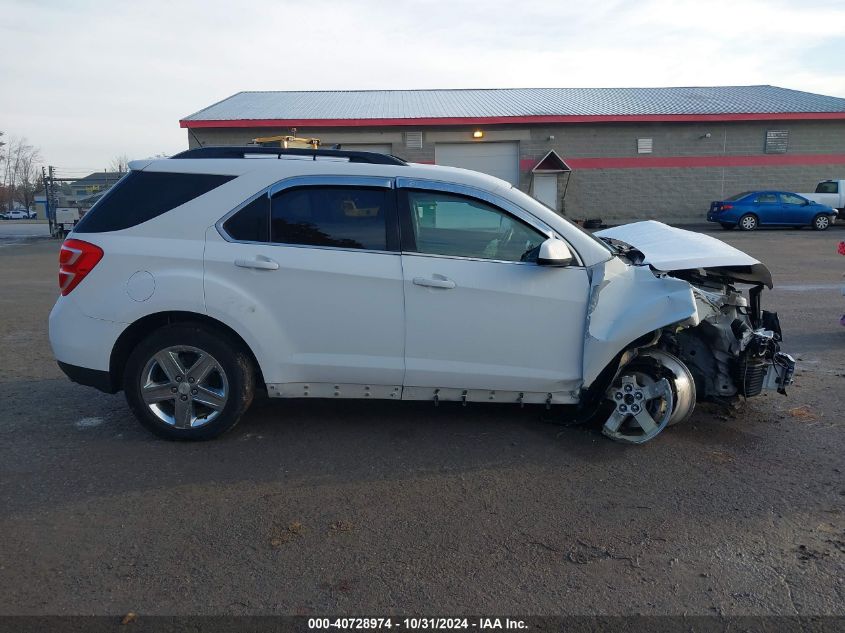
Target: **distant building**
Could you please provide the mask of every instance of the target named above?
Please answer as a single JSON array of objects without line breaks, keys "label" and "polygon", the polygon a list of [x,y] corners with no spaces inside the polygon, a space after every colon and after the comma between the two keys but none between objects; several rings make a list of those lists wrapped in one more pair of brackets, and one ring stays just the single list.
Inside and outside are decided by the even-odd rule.
[{"label": "distant building", "polygon": [[124,172],[105,172],[95,172],[76,181],[70,182],[70,188],[75,201],[81,201],[95,194],[106,191],[118,181],[124,174]]},{"label": "distant building", "polygon": [[[86,211],[110,188],[125,175],[125,172],[104,172],[94,172],[78,180],[67,182],[56,182],[55,187],[57,198],[57,207],[74,207]],[[46,195],[43,190],[35,194],[35,207],[38,219],[46,219],[45,207]]]},{"label": "distant building", "polygon": [[763,85],[677,88],[529,89],[284,92],[241,92],[181,119],[180,125],[187,129],[189,146],[245,144],[255,137],[288,134],[297,127],[297,136],[321,138],[324,146],[342,144],[343,148],[387,152],[411,161],[464,167],[496,175],[529,193],[571,218],[703,220],[711,201],[756,188],[811,191],[819,180],[845,177],[845,99]]}]

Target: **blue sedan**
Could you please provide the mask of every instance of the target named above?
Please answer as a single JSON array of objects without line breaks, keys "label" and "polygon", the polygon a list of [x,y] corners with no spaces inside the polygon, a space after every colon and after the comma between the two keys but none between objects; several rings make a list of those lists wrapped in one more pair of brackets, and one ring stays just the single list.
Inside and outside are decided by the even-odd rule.
[{"label": "blue sedan", "polygon": [[830,207],[816,203],[793,193],[778,191],[756,191],[740,193],[725,200],[712,202],[707,217],[708,222],[717,222],[725,229],[731,229],[737,226],[742,230],[749,231],[754,230],[761,226],[791,226],[797,228],[809,226],[817,230],[825,230],[834,223],[838,213]]}]

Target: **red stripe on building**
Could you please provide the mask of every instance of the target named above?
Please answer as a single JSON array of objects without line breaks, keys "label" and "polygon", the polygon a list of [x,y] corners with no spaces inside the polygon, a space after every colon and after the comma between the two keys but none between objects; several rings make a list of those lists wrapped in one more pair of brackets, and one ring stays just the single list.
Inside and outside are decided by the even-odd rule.
[{"label": "red stripe on building", "polygon": [[[822,165],[845,164],[845,154],[778,154],[776,155],[747,155],[739,156],[727,155],[705,156],[665,157],[648,156],[604,158],[565,158],[567,162],[573,170],[601,169],[653,169],[719,167],[739,167],[793,165]],[[520,162],[521,170],[526,171],[533,166],[534,161],[525,159]]]},{"label": "red stripe on building", "polygon": [[642,115],[549,115],[482,117],[387,118],[349,119],[248,119],[226,120],[180,120],[180,128],[258,128],[323,127],[437,126],[519,124],[596,123],[631,122],[702,122],[796,120],[845,120],[845,112],[822,112],[814,113],[791,112],[787,113],[735,113],[713,114],[664,114]]}]

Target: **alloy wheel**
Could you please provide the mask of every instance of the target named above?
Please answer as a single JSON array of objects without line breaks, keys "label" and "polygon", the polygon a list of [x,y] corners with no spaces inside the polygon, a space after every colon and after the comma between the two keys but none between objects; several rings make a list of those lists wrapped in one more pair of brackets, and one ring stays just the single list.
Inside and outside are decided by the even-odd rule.
[{"label": "alloy wheel", "polygon": [[603,434],[617,441],[635,444],[642,444],[652,439],[665,429],[673,415],[674,399],[671,387],[668,380],[664,378],[656,380],[638,373],[633,375],[625,375],[617,385],[608,390],[606,398],[613,403],[613,410],[602,427]]},{"label": "alloy wheel", "polygon": [[190,429],[204,426],[218,417],[226,405],[229,394],[228,379],[220,363],[208,352],[192,346],[172,346],[161,350],[150,358],[141,374],[140,392],[143,401],[154,415],[168,425],[181,429]]}]

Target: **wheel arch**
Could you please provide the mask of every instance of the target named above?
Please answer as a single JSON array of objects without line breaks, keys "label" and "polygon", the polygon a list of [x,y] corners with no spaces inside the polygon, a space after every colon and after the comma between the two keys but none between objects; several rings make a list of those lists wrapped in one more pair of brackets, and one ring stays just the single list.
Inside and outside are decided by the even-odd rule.
[{"label": "wheel arch", "polygon": [[641,266],[627,266],[616,260],[611,260],[594,271],[585,333],[582,375],[584,388],[589,389],[600,375],[606,374],[608,370],[625,351],[640,346],[657,332],[668,326],[698,325],[698,311],[690,283],[670,276],[656,276],[649,268]]},{"label": "wheel arch", "polygon": [[110,356],[109,371],[110,380],[114,391],[118,391],[123,382],[123,372],[128,358],[134,348],[145,338],[153,332],[168,325],[175,324],[195,323],[220,332],[242,347],[249,356],[254,368],[256,377],[256,384],[263,387],[264,381],[261,367],[252,348],[233,328],[218,320],[203,314],[183,311],[164,311],[147,315],[130,324],[120,335],[114,345]]}]

